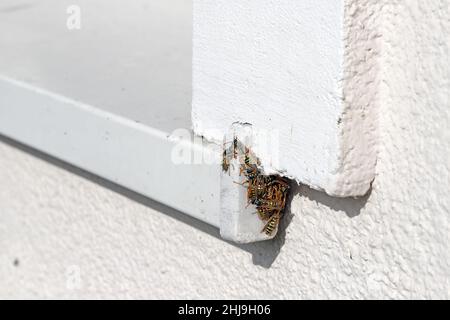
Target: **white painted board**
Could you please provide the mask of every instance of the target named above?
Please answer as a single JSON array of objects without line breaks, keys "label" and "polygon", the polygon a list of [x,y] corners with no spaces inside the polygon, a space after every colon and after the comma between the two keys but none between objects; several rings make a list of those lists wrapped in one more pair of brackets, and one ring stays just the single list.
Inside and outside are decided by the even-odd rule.
[{"label": "white painted board", "polygon": [[[1,0],[0,7],[0,74],[82,102],[166,132],[171,132],[177,128],[190,128],[191,96],[192,2],[184,0],[135,0],[131,1],[117,0],[49,0],[31,1]],[[66,9],[75,4],[80,8],[80,29],[67,29],[67,21],[70,16]]]},{"label": "white painted board", "polygon": [[182,150],[193,157],[194,152],[202,154],[219,152],[206,146],[201,147],[186,140],[182,145],[176,137],[139,123],[21,82],[0,76],[0,134],[20,142],[148,197],[219,228],[220,198],[220,165],[212,163],[195,164],[178,162],[175,151]]},{"label": "white painted board", "polygon": [[[350,93],[346,92],[352,83],[349,79],[366,66],[366,49],[371,49],[370,35],[365,40],[367,21],[359,21],[359,10],[350,13],[344,0],[333,1],[323,0],[214,0],[194,0],[193,99],[192,119],[195,132],[212,140],[221,141],[234,122],[252,124],[254,131],[261,131],[260,147],[255,150],[268,172],[277,172],[335,196],[360,196],[367,192],[374,177],[376,158],[374,138],[376,134],[374,111],[367,101],[344,101],[356,91],[371,92],[365,85],[367,78],[357,83]],[[361,29],[357,32],[347,33],[356,26]],[[370,14],[370,10],[360,10],[365,14]],[[359,92],[352,97],[359,97]],[[358,71],[349,76],[353,70]],[[357,56],[360,51],[362,58]]]},{"label": "white painted board", "polygon": [[[234,220],[222,214],[221,206],[227,206],[227,201],[238,204],[237,211],[245,209],[243,197],[226,199],[221,204],[221,146],[193,141],[190,129],[191,94],[192,2],[181,0],[139,0],[125,3],[117,0],[82,0],[78,1],[50,0],[22,3],[10,0],[0,2],[0,29],[5,31],[0,38],[0,134],[139,193],[221,229],[229,241],[250,242],[265,239],[258,225],[254,234],[247,232],[245,238],[237,234],[230,234],[229,230],[249,228],[249,224],[242,225],[242,218],[256,219],[252,213]],[[81,30],[68,30],[66,23],[69,16],[66,10],[75,4],[80,9]],[[245,190],[229,181],[237,192]],[[184,142],[177,141],[178,134],[183,134]]]},{"label": "white painted board", "polygon": [[[119,0],[48,0],[25,2],[2,0],[0,6],[0,134],[74,165],[213,225],[219,227],[220,185],[220,164],[178,164],[173,161],[172,154],[178,144],[172,140],[174,129],[190,129],[191,94],[192,2],[181,0],[138,0],[126,2]],[[74,5],[80,8],[81,29],[67,29],[68,8]],[[190,141],[185,146],[189,152],[215,152],[206,146],[200,147]]]}]

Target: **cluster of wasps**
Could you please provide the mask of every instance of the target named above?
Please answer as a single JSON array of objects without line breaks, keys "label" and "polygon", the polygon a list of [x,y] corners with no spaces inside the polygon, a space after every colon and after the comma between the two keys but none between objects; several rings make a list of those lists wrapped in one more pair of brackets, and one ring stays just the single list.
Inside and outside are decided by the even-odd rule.
[{"label": "cluster of wasps", "polygon": [[244,182],[239,184],[247,188],[247,205],[256,205],[257,213],[260,219],[266,223],[262,230],[267,236],[272,236],[277,228],[286,206],[286,200],[290,186],[287,180],[277,175],[264,175],[259,168],[260,166],[260,161],[251,151],[251,150],[238,140],[235,136],[229,148],[225,148],[226,142],[224,146],[222,168],[224,172],[229,172],[230,168],[231,159],[239,159],[240,167],[240,176],[244,175],[246,179]]}]

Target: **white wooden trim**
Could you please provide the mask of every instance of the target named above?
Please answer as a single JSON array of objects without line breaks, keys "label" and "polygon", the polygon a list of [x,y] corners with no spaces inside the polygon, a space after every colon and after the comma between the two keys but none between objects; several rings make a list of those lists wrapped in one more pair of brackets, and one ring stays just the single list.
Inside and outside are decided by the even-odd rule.
[{"label": "white wooden trim", "polygon": [[[377,134],[378,52],[377,40],[379,36],[377,25],[378,21],[371,16],[376,1],[316,0],[252,0],[248,1],[234,0],[194,0],[193,99],[192,121],[195,133],[219,141],[234,123],[250,123],[256,132],[266,132],[255,144],[254,152],[260,157],[264,169],[269,172],[276,172],[334,196],[343,197],[364,195],[369,189],[374,178],[377,153]],[[277,142],[267,147],[268,136]]]},{"label": "white wooden trim", "polygon": [[[123,186],[219,228],[220,192],[220,165],[214,164],[177,165],[172,161],[171,154],[176,142],[171,139],[168,134],[96,108],[0,75],[0,134],[18,141]],[[185,146],[193,150],[200,147],[192,143]],[[199,152],[216,152],[212,149]]]}]

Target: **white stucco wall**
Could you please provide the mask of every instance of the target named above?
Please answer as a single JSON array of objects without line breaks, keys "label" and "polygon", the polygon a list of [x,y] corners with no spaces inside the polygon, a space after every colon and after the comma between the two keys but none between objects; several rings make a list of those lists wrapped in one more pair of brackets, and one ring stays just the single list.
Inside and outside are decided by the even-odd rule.
[{"label": "white stucco wall", "polygon": [[372,15],[381,21],[380,80],[380,146],[376,177],[371,194],[362,199],[336,199],[303,187],[298,188],[292,203],[292,215],[285,220],[286,229],[276,241],[237,247],[218,238],[216,230],[106,183],[97,183],[85,175],[80,176],[63,166],[59,166],[18,149],[10,144],[0,143],[0,297],[207,298],[450,298],[450,128],[450,73],[449,69],[450,17],[448,1],[393,0]]}]

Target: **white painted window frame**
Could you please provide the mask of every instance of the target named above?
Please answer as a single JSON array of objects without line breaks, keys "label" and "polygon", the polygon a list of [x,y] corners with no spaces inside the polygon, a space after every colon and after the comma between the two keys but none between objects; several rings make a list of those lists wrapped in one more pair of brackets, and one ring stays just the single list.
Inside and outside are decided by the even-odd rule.
[{"label": "white painted window frame", "polygon": [[[223,174],[220,163],[177,164],[173,160],[173,151],[180,142],[170,134],[126,118],[71,99],[16,79],[0,76],[0,134],[53,156],[185,213],[221,229],[221,233],[225,238],[238,242],[253,242],[271,238],[261,233],[262,222],[247,207],[245,189],[233,183],[242,178],[235,169],[230,175]],[[265,119],[280,115],[280,109],[265,109],[262,118],[254,109],[258,103],[251,91],[241,90],[246,83],[253,83],[253,91],[275,91],[276,101],[281,105],[301,103],[310,90],[331,90],[316,81],[314,85],[294,97],[290,96],[291,91],[284,92],[286,83],[272,83],[270,88],[260,79],[274,74],[269,69],[261,72],[260,67],[277,60],[283,49],[276,36],[266,39],[271,48],[266,48],[264,36],[257,42],[250,41],[245,32],[257,37],[259,27],[269,34],[279,28],[292,28],[299,23],[295,15],[267,26],[264,19],[252,19],[255,9],[264,4],[267,8],[280,5],[276,0],[264,0],[243,4],[236,0],[194,0],[194,35],[193,124],[195,132],[217,143],[199,146],[192,141],[184,141],[187,152],[218,155],[221,147],[219,142],[226,136],[229,141],[237,131],[244,136],[249,133],[231,127],[234,122],[257,123],[259,127],[269,126]],[[337,50],[318,58],[330,63],[329,56],[337,57],[331,63],[338,71],[331,76],[331,87],[337,86],[340,90],[337,96],[351,99],[338,99],[328,106],[326,99],[307,99],[316,106],[333,109],[332,121],[336,120],[336,128],[324,134],[336,134],[336,146],[329,149],[326,142],[315,146],[315,135],[321,136],[321,128],[316,128],[313,135],[306,132],[304,120],[298,130],[310,141],[306,146],[295,141],[283,146],[283,156],[290,159],[285,173],[290,177],[336,196],[362,196],[368,189],[374,174],[376,143],[373,135],[376,116],[373,104],[367,101],[374,97],[368,88],[356,88],[360,79],[371,80],[363,70],[369,65],[357,63],[361,54],[375,53],[373,42],[344,37],[344,33],[359,26],[364,16],[353,16],[354,26],[346,20],[344,0],[338,17],[328,29],[339,28],[343,36],[335,46],[329,46],[331,42],[319,42],[327,33],[312,36],[299,29],[301,39],[315,41],[314,50]],[[336,152],[331,155],[332,165],[321,171],[314,161],[321,153]],[[270,154],[259,153],[264,166],[277,173],[279,168],[270,166]],[[233,105],[231,113],[240,117],[219,116],[223,112],[222,103]],[[285,115],[291,126],[305,111],[294,111],[292,117]],[[212,125],[220,129],[215,136],[203,124],[213,118]],[[245,76],[234,66],[254,66]],[[286,53],[291,68],[295,63],[296,52]],[[224,42],[228,40],[234,51],[224,52]],[[280,122],[270,128],[287,131],[285,125]],[[363,74],[358,78],[346,78],[350,72]],[[371,28],[366,28],[371,40],[376,37]],[[330,9],[322,0],[323,7],[310,12]],[[345,79],[343,85],[336,75],[342,75]],[[285,10],[291,6],[290,1],[283,4]],[[307,76],[300,79],[308,86]],[[312,70],[297,70],[292,73],[307,72]],[[370,93],[360,96],[362,89]],[[236,17],[236,10],[245,10]],[[298,2],[292,1],[293,10]],[[345,48],[356,49],[350,53]],[[314,117],[308,124],[314,125]],[[330,64],[321,71],[329,70]]]},{"label": "white painted window frame", "polygon": [[[220,165],[202,163],[194,165],[177,164],[172,161],[172,152],[179,142],[166,133],[125,118],[67,98],[16,80],[0,76],[0,134],[67,162],[194,217],[219,228]],[[218,151],[210,147],[197,145],[186,140],[183,146],[186,151],[204,153]]]}]

